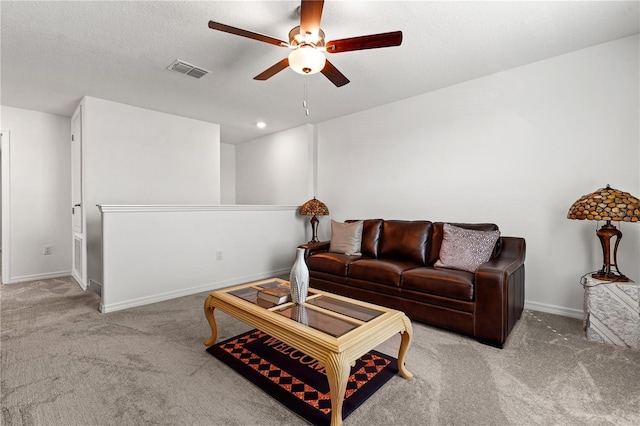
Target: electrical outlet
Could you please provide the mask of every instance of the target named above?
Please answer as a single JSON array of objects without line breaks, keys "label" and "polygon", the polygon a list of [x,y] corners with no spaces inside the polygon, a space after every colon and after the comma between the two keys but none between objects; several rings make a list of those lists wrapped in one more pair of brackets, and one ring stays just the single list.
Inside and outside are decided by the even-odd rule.
[{"label": "electrical outlet", "polygon": [[44,245],[43,248],[43,255],[50,255],[52,254],[53,246],[49,245]]},{"label": "electrical outlet", "polygon": [[221,250],[217,250],[216,253],[216,260],[219,261],[223,260],[223,251]]}]

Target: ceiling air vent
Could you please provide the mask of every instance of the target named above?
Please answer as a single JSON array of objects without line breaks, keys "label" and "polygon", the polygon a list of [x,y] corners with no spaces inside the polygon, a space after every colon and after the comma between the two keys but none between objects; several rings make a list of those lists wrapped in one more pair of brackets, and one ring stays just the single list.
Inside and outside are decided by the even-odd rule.
[{"label": "ceiling air vent", "polygon": [[167,69],[188,75],[195,78],[200,78],[209,73],[209,71],[197,67],[180,60],[175,60],[172,64],[167,67]]}]

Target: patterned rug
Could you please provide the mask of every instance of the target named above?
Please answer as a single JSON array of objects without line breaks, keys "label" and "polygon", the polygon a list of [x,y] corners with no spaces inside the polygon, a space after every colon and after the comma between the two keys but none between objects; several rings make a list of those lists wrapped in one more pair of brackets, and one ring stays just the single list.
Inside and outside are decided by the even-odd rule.
[{"label": "patterned rug", "polygon": [[[314,425],[329,425],[331,416],[331,404],[329,387],[324,368],[313,358],[258,330],[253,330],[207,348],[208,352],[228,365],[278,401]],[[376,351],[372,350],[357,360],[351,371],[343,405],[343,420],[393,376],[398,373],[396,359]]]}]

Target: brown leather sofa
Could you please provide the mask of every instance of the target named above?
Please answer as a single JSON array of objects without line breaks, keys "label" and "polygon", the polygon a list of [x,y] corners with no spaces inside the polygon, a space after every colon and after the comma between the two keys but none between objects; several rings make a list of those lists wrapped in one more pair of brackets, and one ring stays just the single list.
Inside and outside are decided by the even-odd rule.
[{"label": "brown leather sofa", "polygon": [[[380,219],[370,219],[363,222],[361,256],[355,256],[329,252],[330,241],[300,245],[306,250],[305,257],[310,274],[311,287],[401,310],[414,320],[474,337],[481,342],[501,348],[521,314],[524,306],[524,292],[526,244],[524,238],[500,236],[489,261],[481,265],[474,273],[460,270],[435,267],[434,263],[438,260],[443,237],[443,222],[418,221],[387,221]],[[451,224],[462,228],[487,231],[499,229],[495,224]]]}]

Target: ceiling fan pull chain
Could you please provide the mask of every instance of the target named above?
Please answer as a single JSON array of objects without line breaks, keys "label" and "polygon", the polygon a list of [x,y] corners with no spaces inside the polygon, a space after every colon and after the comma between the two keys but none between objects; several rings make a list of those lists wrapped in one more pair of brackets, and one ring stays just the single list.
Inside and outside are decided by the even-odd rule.
[{"label": "ceiling fan pull chain", "polygon": [[303,97],[303,107],[305,110],[306,117],[310,115],[307,101],[308,93],[306,80],[304,84]]}]

